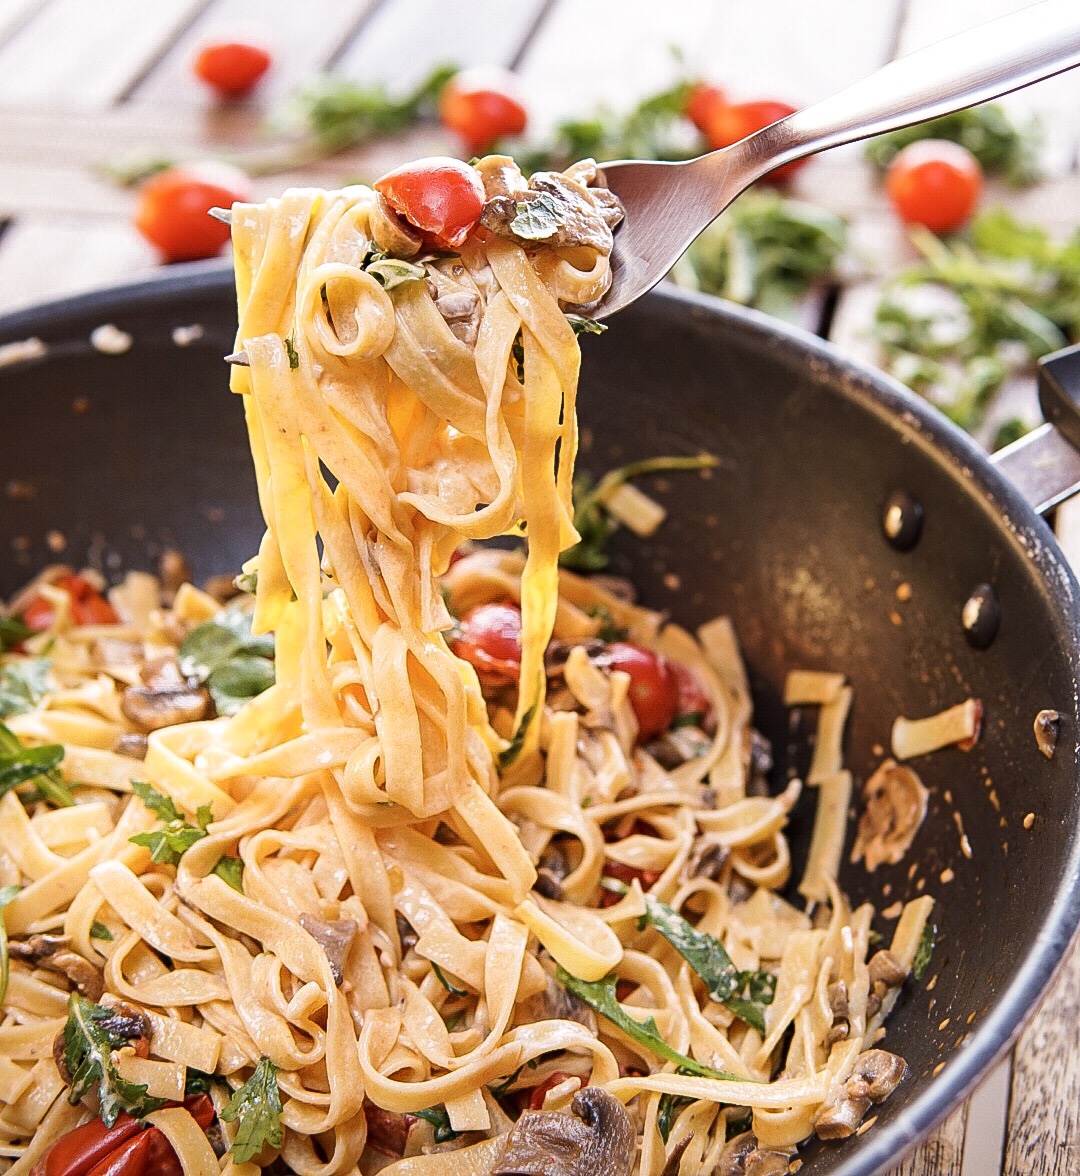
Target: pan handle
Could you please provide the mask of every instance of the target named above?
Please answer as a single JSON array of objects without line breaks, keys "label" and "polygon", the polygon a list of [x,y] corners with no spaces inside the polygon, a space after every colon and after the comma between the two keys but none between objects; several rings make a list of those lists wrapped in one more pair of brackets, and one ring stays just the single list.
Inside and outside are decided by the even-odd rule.
[{"label": "pan handle", "polygon": [[992,455],[990,461],[1006,476],[1038,513],[1042,514],[1080,490],[1080,346],[1073,346],[1044,357],[1038,364],[1038,390],[1040,404],[1046,423]]}]

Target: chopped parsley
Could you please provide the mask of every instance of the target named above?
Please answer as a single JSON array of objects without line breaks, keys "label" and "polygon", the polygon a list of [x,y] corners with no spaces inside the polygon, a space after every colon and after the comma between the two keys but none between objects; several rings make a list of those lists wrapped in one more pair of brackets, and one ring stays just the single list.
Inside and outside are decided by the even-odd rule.
[{"label": "chopped parsley", "polygon": [[220,1112],[221,1120],[239,1123],[230,1151],[236,1164],[248,1163],[268,1145],[273,1148],[280,1148],[283,1140],[280,1093],[277,1080],[278,1066],[266,1057],[262,1057],[250,1078],[233,1093],[228,1103]]}]

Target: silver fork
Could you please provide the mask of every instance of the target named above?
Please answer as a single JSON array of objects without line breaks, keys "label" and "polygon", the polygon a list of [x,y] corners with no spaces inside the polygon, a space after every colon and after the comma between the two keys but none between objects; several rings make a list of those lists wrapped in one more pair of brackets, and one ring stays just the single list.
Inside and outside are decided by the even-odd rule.
[{"label": "silver fork", "polygon": [[732,145],[685,162],[620,161],[601,164],[608,187],[620,197],[627,215],[616,232],[612,263],[613,284],[594,317],[604,319],[651,289],[706,227],[753,182],[779,166],[819,151],[922,121],[994,98],[1080,64],[1080,0],[1044,0],[1033,6],[976,27],[899,58],[829,98],[801,110]]}]

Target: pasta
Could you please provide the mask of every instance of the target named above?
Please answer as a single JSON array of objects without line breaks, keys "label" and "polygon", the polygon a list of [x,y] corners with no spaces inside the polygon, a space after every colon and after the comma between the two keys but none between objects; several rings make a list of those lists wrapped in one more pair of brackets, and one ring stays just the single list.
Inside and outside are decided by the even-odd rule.
[{"label": "pasta", "polygon": [[[15,617],[44,602],[44,624],[4,661],[47,675],[5,721],[20,779],[0,798],[0,880],[10,957],[0,1043],[0,1169],[27,1174],[61,1135],[99,1113],[145,1116],[190,1173],[250,1174],[276,1165],[303,1174],[535,1171],[538,1154],[554,1174],[711,1172],[722,1162],[786,1162],[809,1135],[844,1136],[899,1082],[904,1063],[874,1046],[923,935],[931,900],[907,905],[887,951],[871,949],[871,907],[852,909],[835,884],[851,780],[837,758],[850,691],[834,675],[794,687],[833,710],[810,781],[825,796],[801,910],[778,895],[792,871],[783,830],[801,783],[772,796],[758,788],[749,693],[734,633],[722,617],[692,635],[594,581],[558,569],[558,554],[572,545],[578,346],[569,316],[602,300],[618,208],[590,163],[527,182],[508,159],[491,156],[469,169],[484,198],[479,227],[441,254],[382,190],[298,191],[232,211],[240,317],[232,390],[243,398],[266,535],[244,575],[254,600],[227,606],[185,583],[166,605],[157,580],[134,572],[109,595],[115,618],[80,619],[79,577],[49,570],[10,608]],[[495,606],[521,626],[504,657],[471,640],[478,609]],[[672,708],[652,731],[634,663],[663,674]],[[205,1088],[222,1133],[216,1152],[195,1098]],[[527,540],[525,552],[478,543],[508,534]],[[77,805],[46,803],[67,781]],[[61,1032],[66,1075],[51,1055]]]}]

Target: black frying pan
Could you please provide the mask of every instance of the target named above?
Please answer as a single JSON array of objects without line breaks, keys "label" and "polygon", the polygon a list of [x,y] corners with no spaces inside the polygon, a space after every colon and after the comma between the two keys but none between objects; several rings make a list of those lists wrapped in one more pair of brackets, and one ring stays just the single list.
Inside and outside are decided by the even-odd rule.
[{"label": "black frying pan", "polygon": [[[838,1145],[810,1146],[802,1172],[867,1176],[884,1168],[955,1105],[1014,1038],[1060,959],[1080,916],[1080,788],[1078,784],[1078,586],[1044,522],[962,434],[893,382],[840,359],[828,346],[758,315],[699,298],[655,293],[618,315],[604,337],[585,337],[580,416],[589,435],[580,465],[597,473],[633,458],[710,450],[721,462],[710,480],[681,473],[650,487],[671,513],[654,541],[621,541],[615,563],[638,583],[644,599],[690,625],[724,611],[734,618],[750,667],[761,726],[775,740],[778,783],[806,754],[790,736],[778,693],[787,667],[841,669],[856,687],[846,758],[860,780],[878,761],[895,715],[922,716],[973,695],[985,704],[984,735],[973,751],[943,750],[916,764],[932,795],[930,812],[905,863],[870,874],[849,865],[840,880],[851,896],[882,906],[927,890],[939,897],[933,988],[913,986],[892,1015],[885,1044],[908,1059],[911,1075],[881,1108],[872,1131]],[[47,343],[45,357],[0,368],[0,483],[26,483],[0,514],[0,595],[58,554],[60,531],[67,562],[95,561],[108,574],[150,564],[164,545],[187,552],[199,576],[234,571],[255,549],[261,531],[239,403],[229,396],[222,355],[231,349],[235,317],[230,276],[218,266],[193,268],[138,286],[79,298],[0,320],[0,344],[34,335]],[[886,540],[881,522],[885,505],[898,491],[918,500],[924,515],[920,534],[905,551]],[[965,603],[980,584],[992,586],[1001,622],[968,638],[960,620]],[[134,345],[123,355],[101,355],[87,343],[91,329],[108,321],[131,333]],[[1051,761],[1038,752],[1031,723],[1044,707],[1062,713],[1061,736]],[[793,824],[796,853],[805,842],[813,798],[807,797]],[[202,325],[202,338],[178,347],[173,330]],[[956,813],[972,848],[964,854]]]}]

